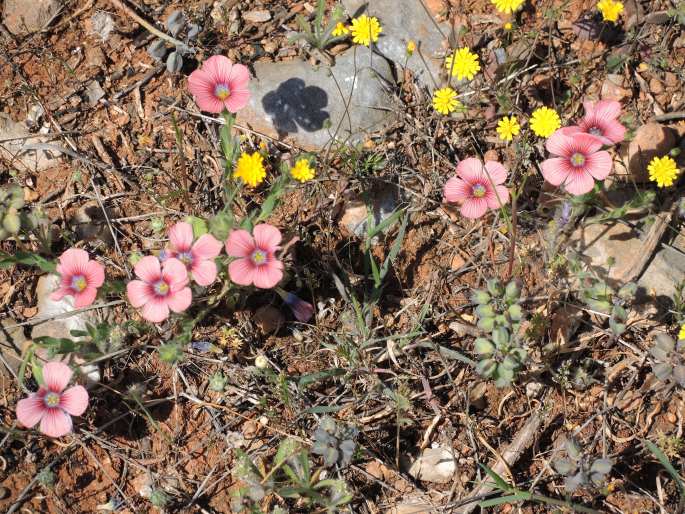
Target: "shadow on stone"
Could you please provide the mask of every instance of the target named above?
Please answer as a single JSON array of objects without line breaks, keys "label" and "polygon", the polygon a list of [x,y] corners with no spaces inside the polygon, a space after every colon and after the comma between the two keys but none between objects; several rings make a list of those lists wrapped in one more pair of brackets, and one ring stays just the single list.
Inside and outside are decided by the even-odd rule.
[{"label": "shadow on stone", "polygon": [[330,113],[323,109],[328,106],[328,95],[322,88],[314,86],[306,86],[304,80],[297,78],[290,78],[279,85],[277,89],[266,94],[262,100],[264,111],[271,116],[274,125],[280,137],[284,137],[288,134],[298,132],[299,127],[308,132],[314,132],[323,128],[326,121],[330,119]]}]

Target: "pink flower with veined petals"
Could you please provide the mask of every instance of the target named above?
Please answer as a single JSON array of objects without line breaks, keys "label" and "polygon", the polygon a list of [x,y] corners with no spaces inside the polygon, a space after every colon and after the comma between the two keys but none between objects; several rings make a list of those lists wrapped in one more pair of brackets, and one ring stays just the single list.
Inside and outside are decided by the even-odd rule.
[{"label": "pink flower with veined petals", "polygon": [[175,258],[183,263],[192,275],[192,279],[199,285],[208,286],[216,279],[217,269],[214,259],[218,256],[223,245],[210,234],[201,235],[193,244],[193,228],[188,222],[177,222],[169,231],[170,247],[164,251],[165,258]]},{"label": "pink flower with veined petals", "polygon": [[168,259],[161,263],[155,256],[145,256],[135,266],[134,270],[136,275],[140,280],[132,280],[127,285],[127,297],[134,308],[141,308],[141,316],[150,322],[159,323],[168,318],[170,310],[177,313],[184,311],[189,307],[192,299],[192,293],[188,285],[188,276],[186,267],[180,260],[173,258]]},{"label": "pink flower with veined petals", "polygon": [[57,270],[61,278],[60,288],[51,294],[51,299],[58,301],[65,296],[73,296],[75,308],[81,308],[92,304],[96,298],[97,290],[104,282],[104,267],[99,263],[90,259],[86,251],[74,248],[65,251],[60,257]]},{"label": "pink flower with veined petals", "polygon": [[593,189],[596,180],[604,180],[612,171],[612,159],[609,152],[601,150],[603,144],[596,136],[579,132],[573,133],[569,130],[559,129],[546,140],[546,149],[556,157],[549,158],[541,163],[542,176],[552,185],[561,186],[572,195],[579,195],[587,193]]},{"label": "pink flower with veined petals", "polygon": [[16,408],[17,419],[24,427],[31,428],[40,422],[40,431],[50,437],[60,437],[70,432],[73,426],[71,416],[80,416],[86,410],[89,400],[88,394],[84,387],[78,385],[65,389],[71,378],[73,373],[69,366],[61,362],[48,362],[42,367],[43,383],[37,393],[32,393],[29,397],[19,401]]},{"label": "pink flower with veined petals", "polygon": [[626,129],[617,119],[621,112],[621,106],[619,102],[612,100],[603,100],[596,102],[589,101],[584,102],[585,114],[576,126],[566,127],[567,131],[575,131],[589,134],[595,136],[601,141],[603,145],[613,145],[624,140]]},{"label": "pink flower with veined petals", "polygon": [[214,113],[220,113],[225,109],[232,113],[235,113],[249,103],[250,93],[247,86],[250,78],[248,68],[241,64],[233,64],[227,57],[220,55],[215,55],[206,60],[201,67],[192,72],[188,80],[188,88],[201,110]]},{"label": "pink flower with veined petals", "polygon": [[509,202],[509,191],[503,184],[507,176],[507,171],[501,163],[494,161],[486,161],[484,166],[478,158],[468,158],[459,162],[456,169],[457,177],[450,178],[445,185],[443,192],[446,202],[456,202],[461,204],[460,212],[466,217],[473,219],[483,216],[488,209],[497,209]]},{"label": "pink flower with veined petals", "polygon": [[234,283],[245,286],[253,284],[259,288],[268,289],[273,287],[283,278],[283,264],[275,256],[282,238],[280,231],[275,227],[269,224],[259,224],[254,227],[252,236],[247,230],[233,230],[225,244],[228,255],[237,258],[228,265],[229,276]]}]

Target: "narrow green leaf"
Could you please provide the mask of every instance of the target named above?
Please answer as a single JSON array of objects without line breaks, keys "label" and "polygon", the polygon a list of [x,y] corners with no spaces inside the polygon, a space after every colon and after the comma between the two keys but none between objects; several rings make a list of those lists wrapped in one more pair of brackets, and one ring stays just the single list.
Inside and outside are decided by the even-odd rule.
[{"label": "narrow green leaf", "polygon": [[484,508],[513,503],[520,501],[525,501],[531,499],[531,494],[526,492],[518,492],[520,493],[485,500],[479,503],[479,507]]},{"label": "narrow green leaf", "polygon": [[504,479],[487,466],[481,463],[480,466],[494,481],[496,485],[500,490],[510,492],[508,491],[512,491],[512,486],[507,483]]},{"label": "narrow green leaf", "polygon": [[301,388],[329,377],[333,377],[345,375],[346,371],[341,368],[334,368],[329,370],[324,370],[322,371],[304,375],[301,376],[298,381],[298,387]]},{"label": "narrow green leaf", "polygon": [[670,462],[668,458],[658,446],[652,442],[644,438],[643,443],[655,456],[673,478],[675,481],[681,497],[685,497],[685,485],[680,475]]}]

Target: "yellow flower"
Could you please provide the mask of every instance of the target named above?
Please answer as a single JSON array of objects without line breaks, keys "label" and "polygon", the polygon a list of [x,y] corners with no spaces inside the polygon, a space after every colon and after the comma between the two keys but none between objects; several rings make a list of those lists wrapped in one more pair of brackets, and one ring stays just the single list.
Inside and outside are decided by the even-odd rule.
[{"label": "yellow flower", "polygon": [[525,0],[491,0],[491,2],[499,12],[504,13],[511,13],[519,9],[523,4]]},{"label": "yellow flower", "polygon": [[406,53],[411,57],[416,49],[416,44],[414,40],[409,40],[406,46]]},{"label": "yellow flower", "polygon": [[503,26],[504,30],[507,31],[511,31],[513,28],[513,26],[511,22],[506,22]]},{"label": "yellow flower", "polygon": [[293,178],[301,182],[305,182],[314,178],[316,173],[314,169],[310,165],[309,159],[303,158],[297,160],[295,165],[291,169],[290,171]]},{"label": "yellow flower", "polygon": [[445,66],[452,76],[456,76],[458,81],[466,78],[471,81],[476,73],[481,69],[478,60],[478,56],[470,51],[469,47],[465,47],[455,51],[454,53],[446,57],[445,62]]},{"label": "yellow flower", "polygon": [[338,22],[332,32],[333,37],[338,37],[346,35],[350,33],[350,29],[344,24],[342,22]]},{"label": "yellow flower", "polygon": [[685,322],[681,327],[678,334],[678,340],[685,340]]},{"label": "yellow flower", "polygon": [[530,127],[537,136],[544,137],[550,137],[561,125],[560,118],[556,111],[547,107],[541,107],[534,111],[530,120]]},{"label": "yellow flower", "polygon": [[350,28],[354,43],[369,46],[371,42],[377,42],[382,29],[381,25],[376,17],[370,17],[366,15],[362,15],[352,20],[352,25]]},{"label": "yellow flower", "polygon": [[658,187],[665,187],[672,186],[679,173],[676,163],[672,158],[668,156],[662,157],[654,157],[648,166],[649,178],[652,181],[656,182]]},{"label": "yellow flower", "polygon": [[613,0],[600,0],[596,5],[597,9],[599,10],[603,17],[603,21],[617,22],[619,15],[623,12],[624,6],[622,2]]},{"label": "yellow flower", "polygon": [[505,115],[499,122],[496,130],[499,135],[500,139],[507,141],[512,141],[514,136],[518,135],[520,131],[520,126],[516,116],[506,117]]},{"label": "yellow flower", "polygon": [[258,185],[264,180],[266,173],[263,161],[263,156],[257,152],[251,154],[243,153],[238,160],[233,176],[235,178],[240,178],[243,182],[252,187],[256,187]]},{"label": "yellow flower", "polygon": [[461,105],[457,97],[455,90],[449,87],[444,87],[446,88],[439,89],[434,92],[432,103],[435,110],[441,114],[448,115]]}]

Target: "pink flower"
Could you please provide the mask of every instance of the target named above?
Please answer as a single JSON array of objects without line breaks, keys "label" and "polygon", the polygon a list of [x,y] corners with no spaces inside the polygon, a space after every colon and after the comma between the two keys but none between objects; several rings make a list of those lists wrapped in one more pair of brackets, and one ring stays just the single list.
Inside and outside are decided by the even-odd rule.
[{"label": "pink flower", "polygon": [[216,279],[217,269],[214,259],[218,256],[222,248],[222,244],[209,234],[201,235],[193,245],[193,230],[191,224],[184,222],[178,222],[169,231],[170,247],[164,251],[164,257],[159,260],[165,260],[169,258],[175,258],[183,263],[191,274],[194,281],[201,286],[208,286]]},{"label": "pink flower", "polygon": [[449,202],[456,202],[462,205],[460,211],[465,217],[474,219],[483,216],[488,208],[497,209],[509,202],[509,194],[507,188],[502,185],[506,180],[507,172],[503,165],[494,161],[487,161],[484,167],[478,158],[468,158],[459,162],[456,169],[458,177],[451,177],[445,185],[443,191],[445,200]]},{"label": "pink flower", "polygon": [[134,267],[135,274],[142,280],[132,280],[127,285],[127,295],[130,302],[135,308],[142,307],[141,314],[143,318],[151,322],[159,323],[168,318],[170,310],[177,313],[184,311],[189,307],[192,299],[191,289],[187,287],[188,277],[186,267],[180,260],[173,258],[166,260],[162,263],[154,256],[145,256]]},{"label": "pink flower", "polygon": [[234,283],[245,286],[253,284],[257,287],[266,289],[274,287],[283,278],[283,264],[275,257],[275,253],[280,247],[278,246],[282,237],[280,231],[275,227],[269,224],[259,224],[254,227],[253,232],[254,237],[245,230],[233,230],[225,244],[228,255],[237,258],[229,264],[229,276]]},{"label": "pink flower", "polygon": [[65,251],[60,257],[57,271],[61,277],[60,287],[50,296],[54,300],[60,300],[65,296],[72,296],[74,300],[74,307],[79,308],[85,307],[93,303],[97,294],[97,289],[104,283],[104,267],[99,263],[90,259],[86,251],[74,248]]},{"label": "pink flower", "polygon": [[24,426],[30,428],[40,422],[40,431],[50,437],[60,437],[72,431],[72,421],[71,416],[79,416],[87,409],[89,398],[88,394],[84,387],[77,385],[64,390],[71,378],[73,373],[69,366],[61,362],[48,362],[42,367],[43,383],[37,393],[32,393],[29,397],[19,401],[16,408],[17,420]]},{"label": "pink flower", "polygon": [[574,195],[579,195],[587,193],[593,189],[596,180],[604,180],[612,171],[612,160],[610,154],[606,151],[601,151],[602,143],[596,136],[579,132],[573,133],[566,129],[559,129],[546,140],[546,149],[556,157],[549,158],[541,163],[543,177],[551,184],[557,186],[563,186],[565,190]]},{"label": "pink flower", "polygon": [[201,110],[214,113],[220,113],[225,109],[232,113],[236,113],[248,103],[250,96],[247,86],[250,78],[248,69],[243,64],[233,64],[227,57],[220,55],[215,55],[206,60],[200,68],[192,72],[188,80],[188,88]]},{"label": "pink flower", "polygon": [[589,101],[584,103],[585,113],[583,118],[579,121],[577,126],[566,127],[569,129],[575,129],[580,132],[589,134],[595,136],[601,141],[603,145],[612,145],[624,140],[626,129],[617,119],[621,112],[621,106],[619,102],[611,100],[603,100],[596,102]]}]

